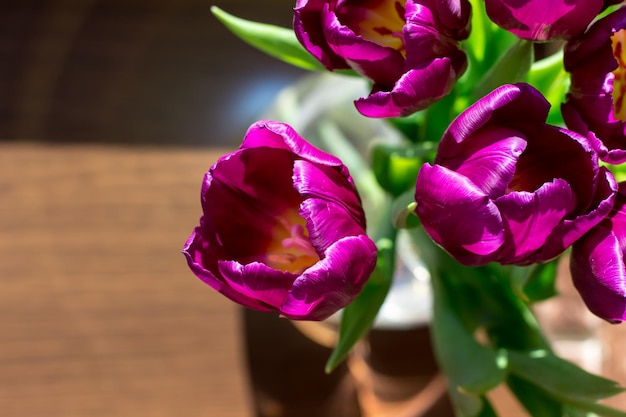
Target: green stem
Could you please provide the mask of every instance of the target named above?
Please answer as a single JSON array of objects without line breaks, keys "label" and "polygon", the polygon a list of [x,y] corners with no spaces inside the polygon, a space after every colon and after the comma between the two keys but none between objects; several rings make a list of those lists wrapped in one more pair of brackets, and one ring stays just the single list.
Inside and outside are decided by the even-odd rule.
[{"label": "green stem", "polygon": [[505,84],[520,82],[524,80],[530,69],[534,59],[533,46],[532,42],[520,39],[510,47],[482,78],[471,94],[473,103],[495,89],[496,88]]},{"label": "green stem", "polygon": [[420,138],[424,141],[428,141],[438,143],[447,128],[454,117],[455,102],[457,95],[455,89],[447,95],[427,108],[423,123],[421,126]]},{"label": "green stem", "polygon": [[594,413],[601,416],[608,417],[626,417],[626,412],[618,410],[608,406],[602,404],[596,403],[592,403],[571,399],[567,399],[559,398],[563,403],[568,404],[582,410]]},{"label": "green stem", "polygon": [[375,269],[362,291],[354,301],[344,308],[340,326],[338,342],[327,362],[325,370],[328,374],[339,365],[347,356],[354,345],[368,333],[386,297],[392,282],[395,263],[395,246],[397,231],[391,223],[391,201],[387,198],[384,215],[380,219],[372,236],[378,248],[378,257]]}]

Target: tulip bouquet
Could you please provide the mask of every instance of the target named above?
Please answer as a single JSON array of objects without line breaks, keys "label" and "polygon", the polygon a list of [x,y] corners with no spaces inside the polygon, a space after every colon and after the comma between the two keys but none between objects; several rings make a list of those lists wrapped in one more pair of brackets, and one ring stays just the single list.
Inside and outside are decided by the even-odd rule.
[{"label": "tulip bouquet", "polygon": [[[263,120],[250,126],[239,149],[220,158],[205,175],[201,193],[203,216],[182,250],[194,275],[230,299],[253,310],[274,311],[291,320],[323,320],[341,310],[339,339],[326,367],[329,372],[346,357],[355,343],[367,333],[394,279],[398,230],[406,228],[431,276],[434,302],[431,326],[435,351],[458,416],[496,416],[486,393],[504,383],[532,416],[626,416],[598,401],[624,391],[614,382],[589,373],[554,353],[533,312],[533,304],[554,296],[558,260],[569,259],[572,280],[590,312],[614,324],[626,320],[626,182],[622,165],[626,160],[626,9],[615,0],[295,0],[293,28],[284,28],[238,18],[214,7],[214,15],[240,38],[274,57],[311,71],[334,71],[342,77],[363,77],[372,87],[368,95],[353,98],[359,117],[383,119],[403,140],[371,143],[369,172],[376,181],[367,183],[351,176],[351,147],[343,155],[318,148],[283,121]],[[370,198],[375,189],[382,215],[370,217],[361,200]]]}]

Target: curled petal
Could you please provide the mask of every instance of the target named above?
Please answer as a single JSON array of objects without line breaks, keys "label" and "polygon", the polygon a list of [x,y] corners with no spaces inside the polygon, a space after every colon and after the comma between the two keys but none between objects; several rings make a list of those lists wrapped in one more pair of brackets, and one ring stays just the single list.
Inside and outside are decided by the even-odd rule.
[{"label": "curled petal", "polygon": [[340,22],[335,13],[331,11],[322,14],[322,24],[329,47],[339,56],[343,57],[355,71],[375,82],[384,85],[393,85],[394,81],[403,74],[404,66],[404,59],[401,53],[396,49],[370,41],[354,33],[352,29]]},{"label": "curled petal", "polygon": [[626,65],[623,58],[624,38],[624,30],[626,30],[626,8],[622,7],[593,23],[584,34],[566,44],[564,51],[564,67],[570,74],[571,83],[566,102],[562,107],[563,118],[568,127],[586,136],[598,153],[602,161],[613,164],[626,163],[626,124],[623,111],[624,101],[624,77],[626,73]]},{"label": "curled petal", "polygon": [[501,255],[503,262],[514,264],[528,262],[546,261],[550,259],[535,259],[534,254],[542,249],[547,239],[556,227],[573,211],[577,203],[575,195],[567,182],[556,178],[553,182],[545,184],[534,192],[513,192],[496,199],[495,203],[501,213],[507,236],[507,243]]},{"label": "curled petal", "polygon": [[436,162],[454,157],[461,151],[457,145],[477,131],[488,123],[496,125],[500,124],[512,128],[517,128],[522,125],[526,125],[534,123],[544,123],[549,112],[550,104],[537,90],[527,84],[509,84],[499,87],[469,107],[452,122],[444,134],[438,152]]},{"label": "curled petal", "polygon": [[374,91],[367,97],[356,100],[355,105],[358,111],[362,114],[369,117],[396,117],[405,116],[424,108],[448,94],[456,78],[448,58],[440,58],[434,60],[427,66],[423,68],[408,70],[396,83],[391,91]]},{"label": "curled petal", "polygon": [[[595,22],[589,28],[583,35],[567,43],[564,50],[564,67],[569,73],[581,67],[595,68],[599,71],[606,73],[612,71],[618,66],[613,56],[610,37],[613,33],[618,30],[625,27],[626,10],[622,8]],[[588,61],[591,57],[595,61]]]},{"label": "curled petal", "polygon": [[[266,247],[278,218],[290,209],[297,210],[301,199],[294,187],[291,179],[293,168],[293,155],[286,150],[263,147],[254,150],[245,149],[234,152],[219,160],[205,176],[201,195],[204,214],[201,224],[203,236],[209,241],[218,242],[220,247],[228,248],[229,256],[242,262],[256,260]],[[215,254],[213,250],[207,254]],[[240,238],[247,235],[246,239]]]},{"label": "curled petal", "polygon": [[362,289],[368,278],[376,263],[376,248],[373,242],[365,236],[346,237],[336,242],[327,249],[322,260],[307,270],[297,278],[286,301],[280,309],[281,314],[287,318],[296,319],[323,320],[335,312],[337,305],[346,305],[353,300]]},{"label": "curled petal", "polygon": [[574,284],[588,307],[593,313],[610,322],[620,322],[626,320],[626,266],[623,252],[626,248],[626,183],[620,183],[615,203],[612,207],[611,214],[585,235],[574,243],[570,260],[570,268]]},{"label": "curled petal", "polygon": [[361,206],[361,202],[350,177],[347,172],[341,171],[317,164],[312,163],[306,160],[299,160],[294,163],[293,177],[294,185],[300,195],[305,198],[320,199],[342,206],[344,211],[346,211],[352,215],[353,221],[365,228],[365,219],[363,210]]},{"label": "curled petal", "polygon": [[279,271],[259,262],[255,262],[243,265],[235,261],[219,261],[218,266],[221,276],[230,289],[241,295],[254,299],[269,306],[273,309],[277,309],[284,303],[287,298],[293,282],[296,278],[296,275],[285,271]]},{"label": "curled petal", "polygon": [[339,158],[332,155],[317,148],[304,139],[290,126],[284,123],[266,120],[262,120],[256,122],[250,126],[242,143],[240,149],[254,148],[256,152],[263,147],[287,150],[294,155],[318,164],[337,167],[341,168],[344,175],[349,177],[347,170]]},{"label": "curled petal", "polygon": [[188,265],[192,272],[199,278],[214,289],[233,301],[243,306],[261,311],[269,311],[273,310],[272,306],[262,302],[257,299],[246,294],[242,293],[231,287],[207,268],[203,261],[204,254],[209,251],[213,250],[202,238],[197,227],[194,232],[187,241],[183,249],[183,253],[187,260]]},{"label": "curled petal", "polygon": [[456,158],[440,162],[445,166],[470,179],[478,187],[492,199],[504,194],[515,173],[518,159],[526,147],[526,139],[521,132],[503,127],[492,127],[478,131],[471,142],[464,143],[464,152]]},{"label": "curled petal", "polygon": [[307,220],[307,227],[310,239],[315,249],[321,253],[323,252],[336,241],[342,237],[349,236],[356,236],[365,234],[364,226],[359,223],[339,204],[331,201],[315,198],[310,198],[302,202],[300,209],[301,216]]},{"label": "curled petal", "polygon": [[608,169],[602,167],[599,172],[598,185],[590,208],[587,212],[583,213],[572,219],[567,219],[555,228],[547,240],[541,255],[545,259],[551,259],[559,255],[562,251],[570,246],[598,224],[610,214],[615,202],[617,190],[617,184],[615,178]]},{"label": "curled petal", "polygon": [[483,265],[495,259],[498,251],[504,243],[504,231],[501,217],[495,204],[478,187],[465,177],[438,165],[431,166],[427,164],[423,166],[418,175],[415,198],[418,205],[416,211],[425,229],[434,241],[446,249],[449,253],[463,264],[473,266]]},{"label": "curled petal", "polygon": [[603,6],[603,0],[579,0],[573,2],[569,0],[485,0],[486,9],[489,16],[495,23],[521,38],[537,41],[545,41],[559,39],[569,39],[576,36],[585,31],[586,27],[600,11]]},{"label": "curled petal", "polygon": [[617,238],[608,225],[602,224],[573,245],[570,263],[570,268],[574,284],[590,311],[607,321],[616,323],[626,320],[626,270],[623,250]]},{"label": "curled petal", "polygon": [[470,26],[471,8],[470,3],[462,0],[420,0],[411,2],[407,1],[407,22],[422,25],[429,25],[436,28],[448,37],[459,40],[464,40],[470,35]]},{"label": "curled petal", "polygon": [[322,28],[319,23],[321,19],[322,9],[328,9],[328,3],[324,0],[298,0],[294,9],[294,31],[297,38],[304,48],[323,64],[328,70],[341,69],[346,69],[350,67],[345,60],[333,52],[326,41]]},{"label": "curled petal", "polygon": [[561,109],[564,120],[569,128],[585,136],[589,141],[601,160],[610,164],[620,164],[626,161],[626,146],[624,142],[626,135],[626,123],[613,118],[613,109],[612,98],[610,94],[592,95],[575,95],[570,93],[566,102],[562,104]]}]

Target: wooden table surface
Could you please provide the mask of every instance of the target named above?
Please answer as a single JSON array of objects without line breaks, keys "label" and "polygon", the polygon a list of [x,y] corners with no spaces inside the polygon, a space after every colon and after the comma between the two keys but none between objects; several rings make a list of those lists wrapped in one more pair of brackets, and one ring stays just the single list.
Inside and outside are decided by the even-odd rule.
[{"label": "wooden table surface", "polygon": [[[0,415],[10,417],[170,417],[252,417],[252,396],[247,379],[241,310],[205,285],[189,272],[180,250],[200,215],[199,190],[203,174],[221,152],[202,149],[190,149],[80,145],[51,145],[31,143],[0,143],[0,368]],[[604,344],[604,374],[626,384],[626,362],[623,357],[626,327],[599,324],[599,333]],[[610,404],[625,407],[626,394],[613,399]],[[511,411],[506,417],[524,415]]]},{"label": "wooden table surface", "polygon": [[240,326],[237,308],[189,273],[180,250],[200,215],[199,191],[202,175],[219,154],[210,151],[89,146],[59,146],[0,144],[0,393],[0,415],[9,417],[168,416],[246,417],[252,415],[241,355]]}]

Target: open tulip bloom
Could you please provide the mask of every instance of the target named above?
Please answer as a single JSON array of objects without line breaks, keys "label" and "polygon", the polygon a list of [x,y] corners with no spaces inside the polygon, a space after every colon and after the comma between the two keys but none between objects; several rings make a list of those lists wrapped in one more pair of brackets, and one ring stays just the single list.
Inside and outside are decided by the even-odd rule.
[{"label": "open tulip bloom", "polygon": [[567,71],[571,73],[571,86],[562,110],[565,121],[570,128],[579,131],[587,136],[604,161],[615,164],[626,162],[626,8],[622,8],[594,23],[586,33],[569,42],[565,49],[564,64]]},{"label": "open tulip bloom", "polygon": [[470,4],[467,0],[442,1],[424,0],[367,0],[363,1],[345,0],[297,0],[294,18],[294,30],[301,44],[329,70],[351,68],[374,83],[369,97],[357,99],[355,104],[359,112],[368,117],[388,117],[405,116],[422,109],[449,93],[455,82],[466,69],[467,59],[457,43],[468,36],[469,30]]},{"label": "open tulip bloom", "polygon": [[604,5],[602,0],[529,0],[525,1],[505,0],[485,0],[487,13],[493,21],[521,38],[537,41],[546,41],[558,39],[569,39],[582,33],[601,10]]},{"label": "open tulip bloom", "polygon": [[[617,383],[587,372],[555,354],[533,311],[533,304],[556,296],[556,279],[572,279],[589,311],[610,323],[626,321],[626,145],[626,7],[613,0],[293,0],[293,29],[239,19],[215,7],[212,12],[235,34],[265,53],[302,68],[329,74],[306,84],[308,88],[331,77],[360,77],[370,84],[361,97],[349,97],[351,113],[333,106],[318,125],[308,123],[311,108],[305,93],[281,95],[290,109],[251,125],[238,149],[219,158],[205,175],[201,190],[201,219],[182,249],[192,272],[209,286],[240,305],[293,320],[322,320],[340,312],[339,339],[327,364],[327,372],[335,368],[370,329],[382,305],[398,271],[395,246],[407,236],[430,275],[433,295],[432,342],[458,417],[496,417],[487,393],[504,383],[532,416],[592,415],[626,417],[626,413],[596,402],[624,391]],[[369,147],[351,142],[364,120],[381,128]],[[569,260],[572,278],[557,273],[559,261]],[[319,96],[336,90],[319,89],[311,102],[326,102]],[[403,245],[399,262],[407,261]],[[305,126],[300,134],[290,126]]]},{"label": "open tulip bloom", "polygon": [[234,301],[251,308],[268,311],[275,310],[287,318],[317,320],[326,318],[352,301],[361,290],[374,268],[377,254],[376,246],[365,233],[365,219],[359,197],[346,167],[336,158],[311,146],[286,124],[264,121],[251,126],[238,151],[223,156],[206,174],[201,193],[203,216],[184,248],[190,267],[199,278]]},{"label": "open tulip bloom", "polygon": [[550,105],[538,91],[526,84],[502,86],[478,101],[454,120],[442,138],[434,165],[424,164],[417,178],[416,192],[417,212],[425,229],[433,239],[463,264],[475,266],[495,262],[524,265],[553,259],[604,218],[612,207],[616,186],[612,174],[605,168],[599,168],[597,156],[585,138],[571,131],[545,124]]}]

